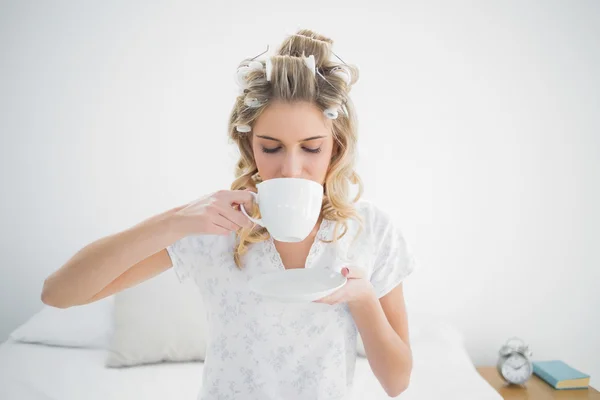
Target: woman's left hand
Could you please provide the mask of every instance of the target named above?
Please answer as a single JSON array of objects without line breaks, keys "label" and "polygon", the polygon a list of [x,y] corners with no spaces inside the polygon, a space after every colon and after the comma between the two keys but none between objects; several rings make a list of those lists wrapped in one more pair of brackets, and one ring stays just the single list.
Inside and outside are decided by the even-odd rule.
[{"label": "woman's left hand", "polygon": [[366,277],[362,269],[355,267],[344,267],[341,272],[348,280],[344,286],[327,296],[315,301],[317,303],[323,303],[332,305],[342,303],[347,303],[351,304],[360,302],[364,298],[373,293],[373,287],[369,280]]}]

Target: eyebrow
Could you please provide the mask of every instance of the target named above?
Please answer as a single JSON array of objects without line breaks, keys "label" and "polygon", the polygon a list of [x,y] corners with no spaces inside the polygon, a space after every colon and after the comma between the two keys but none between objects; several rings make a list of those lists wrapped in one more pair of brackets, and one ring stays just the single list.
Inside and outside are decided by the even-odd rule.
[{"label": "eyebrow", "polygon": [[[257,135],[255,136],[263,139],[280,142],[282,141],[280,140],[269,136],[263,135]],[[326,136],[315,136],[311,137],[300,140],[300,142],[304,142],[317,139],[326,138]]]}]

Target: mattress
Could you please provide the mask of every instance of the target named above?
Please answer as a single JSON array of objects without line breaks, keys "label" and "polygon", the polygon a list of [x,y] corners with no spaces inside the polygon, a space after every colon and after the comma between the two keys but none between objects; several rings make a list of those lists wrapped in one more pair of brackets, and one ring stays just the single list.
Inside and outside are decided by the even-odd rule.
[{"label": "mattress", "polygon": [[[0,400],[129,400],[134,399],[157,400],[174,399],[181,400],[195,400],[201,385],[203,362],[182,363],[166,363],[117,369],[103,367],[106,354],[104,349],[72,348],[15,342],[10,340],[0,345]],[[472,400],[498,400],[503,399],[476,371],[464,347],[457,343],[450,343],[434,337],[424,337],[412,343],[414,366],[409,389],[397,397],[406,400],[426,400],[449,399]],[[353,392],[349,400],[365,399],[372,400],[389,399],[373,374],[366,358],[358,357],[355,375]]]}]

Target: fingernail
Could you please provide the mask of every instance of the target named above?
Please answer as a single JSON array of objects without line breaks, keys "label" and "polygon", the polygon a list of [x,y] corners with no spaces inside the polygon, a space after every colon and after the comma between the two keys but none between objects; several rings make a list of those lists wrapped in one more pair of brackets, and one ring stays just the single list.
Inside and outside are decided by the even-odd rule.
[{"label": "fingernail", "polygon": [[342,274],[345,275],[347,275],[349,273],[349,269],[346,267],[345,266],[342,270]]}]

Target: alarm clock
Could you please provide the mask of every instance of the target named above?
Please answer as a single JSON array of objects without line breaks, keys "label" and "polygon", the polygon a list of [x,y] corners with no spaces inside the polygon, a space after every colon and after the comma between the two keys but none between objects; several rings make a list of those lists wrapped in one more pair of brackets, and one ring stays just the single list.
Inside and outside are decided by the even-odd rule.
[{"label": "alarm clock", "polygon": [[507,342],[499,349],[499,359],[497,365],[497,369],[501,377],[507,382],[511,384],[522,385],[530,378],[533,372],[533,367],[531,359],[532,353],[527,345],[519,338],[514,337],[507,340]]}]

